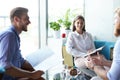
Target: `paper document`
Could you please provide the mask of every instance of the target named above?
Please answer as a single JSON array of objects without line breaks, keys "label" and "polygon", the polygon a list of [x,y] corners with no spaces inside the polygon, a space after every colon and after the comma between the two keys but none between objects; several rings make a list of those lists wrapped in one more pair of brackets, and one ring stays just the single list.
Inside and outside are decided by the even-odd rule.
[{"label": "paper document", "polygon": [[56,57],[60,57],[59,56],[55,54],[56,55],[53,55],[48,58],[42,62],[38,65],[34,67],[36,70],[41,70],[46,71],[55,66],[60,64],[61,63],[62,65],[63,59],[56,58]]},{"label": "paper document", "polygon": [[105,47],[103,46],[101,47],[96,49],[89,53],[87,53],[82,57],[87,57],[89,55],[95,54],[95,53],[100,51]]},{"label": "paper document", "polygon": [[54,50],[53,52],[49,47],[46,47],[42,48],[26,56],[26,60],[30,62],[29,63],[33,66],[37,66],[38,65],[45,60],[54,54]]}]

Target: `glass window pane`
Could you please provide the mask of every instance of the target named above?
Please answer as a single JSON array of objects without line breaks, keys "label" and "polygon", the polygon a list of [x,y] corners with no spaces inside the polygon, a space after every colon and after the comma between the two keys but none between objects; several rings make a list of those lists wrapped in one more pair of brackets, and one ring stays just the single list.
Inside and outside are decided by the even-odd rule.
[{"label": "glass window pane", "polygon": [[49,18],[48,23],[48,27],[49,25],[48,30],[49,28],[48,33],[48,37],[53,37],[53,36],[52,32],[53,34],[52,30],[53,31],[50,27],[49,23],[52,21],[52,22],[55,21],[59,20],[60,19],[64,19],[66,14],[67,10],[70,10],[70,14],[68,15],[71,22],[72,22],[75,16],[79,14],[83,15],[84,13],[84,9],[83,11],[84,7],[84,0],[73,0],[75,1],[69,0],[48,0],[48,20]]},{"label": "glass window pane", "polygon": [[61,33],[63,33],[65,29],[66,28],[62,28],[64,27],[61,23],[60,26],[61,24],[60,34],[60,38],[56,39],[53,37],[53,33],[54,31],[50,28],[50,24],[49,23],[52,22],[56,21],[60,19],[64,20],[66,17],[67,12],[68,14],[68,20],[72,23],[74,18],[78,15],[84,15],[84,0],[73,0],[75,1],[71,0],[48,0],[48,45],[54,50],[54,52],[60,55],[61,55],[62,51],[61,53],[62,49],[61,51],[61,43],[62,45],[61,40]]},{"label": "glass window pane", "polygon": [[21,36],[20,34],[21,40],[21,50],[23,55],[25,56],[34,51],[38,49],[38,0],[1,0],[0,3],[0,29],[5,28],[3,27],[8,27],[10,25],[9,14],[12,8],[17,7],[25,7],[29,9],[29,13],[27,14],[29,14],[31,23],[28,27],[28,31],[26,32],[22,32]]},{"label": "glass window pane", "polygon": [[[54,51],[55,55],[54,56],[54,60],[53,58],[55,65],[55,66],[53,66],[53,68],[54,70],[50,69],[49,70],[50,74],[49,72],[50,76],[48,77],[52,80],[54,78],[51,78],[53,72],[54,73],[55,73],[55,68],[54,68],[57,65],[59,65],[59,68],[62,63],[63,65],[63,61],[64,61],[62,57],[62,41],[61,34],[65,29],[64,30],[63,25],[60,26],[62,26],[60,30],[61,31],[60,36],[60,38],[55,38],[53,37],[53,33],[54,31],[50,28],[50,24],[49,23],[52,22],[56,21],[60,19],[64,20],[66,13],[69,12],[69,15],[68,16],[71,23],[72,23],[72,22],[75,17],[75,16],[80,15],[78,14],[84,15],[84,9],[83,11],[84,7],[84,0],[48,0],[48,46]],[[60,69],[61,70],[56,70],[59,72],[62,70]]]}]

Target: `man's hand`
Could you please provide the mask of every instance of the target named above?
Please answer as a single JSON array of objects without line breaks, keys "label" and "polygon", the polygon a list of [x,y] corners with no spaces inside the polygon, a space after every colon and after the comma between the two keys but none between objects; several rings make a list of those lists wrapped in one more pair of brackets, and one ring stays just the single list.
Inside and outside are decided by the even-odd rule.
[{"label": "man's hand", "polygon": [[91,56],[92,59],[95,65],[104,66],[104,62],[106,62],[107,61],[104,56],[98,53],[97,54],[96,56]]},{"label": "man's hand", "polygon": [[33,71],[31,77],[33,79],[37,79],[41,78],[41,76],[45,73],[43,71],[39,70],[35,71]]},{"label": "man's hand", "polygon": [[103,55],[99,54],[99,52],[97,52],[97,55],[92,56],[90,55],[87,57],[85,63],[88,68],[93,69],[95,65],[98,66],[104,66],[104,63],[107,61]]}]

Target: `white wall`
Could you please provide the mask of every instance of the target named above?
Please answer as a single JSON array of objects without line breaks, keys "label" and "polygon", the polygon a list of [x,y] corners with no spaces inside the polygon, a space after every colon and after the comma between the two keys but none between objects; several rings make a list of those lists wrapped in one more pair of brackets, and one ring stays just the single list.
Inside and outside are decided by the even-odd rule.
[{"label": "white wall", "polygon": [[114,9],[118,7],[120,7],[120,0],[114,0],[113,4],[114,8]]},{"label": "white wall", "polygon": [[116,39],[114,35],[113,34],[113,28],[114,30],[113,22],[114,24],[113,18],[114,14],[114,10],[116,7],[120,7],[120,0],[85,0],[85,12],[86,26],[86,30],[89,32],[93,35],[95,39],[100,40],[115,41]]}]

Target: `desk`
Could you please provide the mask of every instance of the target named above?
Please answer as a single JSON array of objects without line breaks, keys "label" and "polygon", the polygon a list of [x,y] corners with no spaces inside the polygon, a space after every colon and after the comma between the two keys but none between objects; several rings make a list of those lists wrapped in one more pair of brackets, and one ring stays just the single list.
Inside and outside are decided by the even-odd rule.
[{"label": "desk", "polygon": [[57,74],[57,78],[59,76],[60,78],[60,73],[63,71],[64,67],[62,64],[58,64],[56,65],[51,68],[47,70],[46,76],[46,80],[53,80],[53,79]]}]

